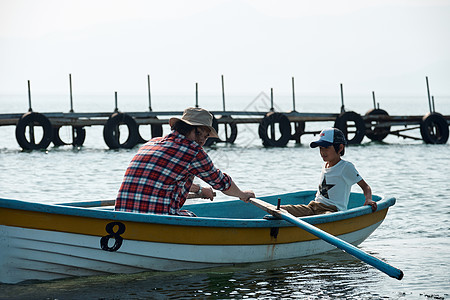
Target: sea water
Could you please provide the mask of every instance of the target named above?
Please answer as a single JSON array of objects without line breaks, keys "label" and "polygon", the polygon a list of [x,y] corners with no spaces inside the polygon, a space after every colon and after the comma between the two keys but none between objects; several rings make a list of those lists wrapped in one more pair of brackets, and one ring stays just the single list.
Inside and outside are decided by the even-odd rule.
[{"label": "sea water", "polygon": [[[31,282],[12,285],[0,284],[0,299],[150,299],[195,298],[219,299],[238,298],[278,299],[282,298],[317,299],[445,299],[450,298],[450,145],[427,145],[420,141],[389,136],[382,142],[372,142],[365,137],[361,145],[347,147],[344,158],[354,163],[375,194],[396,197],[397,203],[390,210],[381,226],[358,247],[404,271],[405,276],[400,282],[351,256],[338,250],[324,254],[288,260],[231,266],[202,270],[170,272],[147,272],[129,275],[123,274],[59,280],[44,282]],[[62,146],[39,151],[22,151],[15,140],[14,126],[0,127],[0,197],[48,203],[114,199],[126,168],[138,148],[111,150],[104,144],[101,126],[86,127],[86,142],[82,147]],[[308,135],[302,136],[301,145],[291,141],[285,148],[264,148],[257,134],[258,126],[240,124],[238,128],[238,137],[234,145],[219,144],[206,149],[218,168],[229,174],[242,189],[251,189],[259,196],[304,190],[317,189],[322,162],[317,149],[312,149],[307,145],[318,136]],[[391,115],[424,115],[429,110],[426,97],[404,97],[394,96],[381,99],[381,107]],[[339,97],[304,96],[297,97],[296,111],[339,113],[341,103]],[[267,111],[271,106],[267,96],[259,94],[227,97],[227,110]],[[114,98],[101,96],[78,96],[73,103],[76,112],[113,111]],[[33,110],[40,112],[68,112],[68,100],[67,96],[38,96],[33,99]],[[153,96],[153,110],[180,110],[196,104],[193,96]],[[28,110],[27,96],[0,96],[0,113],[22,113]],[[130,96],[119,99],[119,109],[123,111],[144,111],[149,108],[145,96]],[[372,99],[368,97],[349,97],[345,102],[346,110],[353,110],[362,114],[372,108]],[[211,110],[222,110],[222,98],[214,95],[200,98],[199,105]],[[276,110],[287,111],[292,110],[292,101],[288,96],[275,98],[274,105]],[[436,100],[436,111],[446,115],[450,115],[450,97],[441,97]],[[306,131],[316,131],[333,125],[333,122],[306,123]],[[219,193],[215,201],[227,201],[231,198]],[[417,129],[408,134],[421,137]],[[168,134],[169,128],[164,125],[164,134]],[[61,135],[70,135],[63,128]],[[356,185],[352,191],[360,191]]]}]

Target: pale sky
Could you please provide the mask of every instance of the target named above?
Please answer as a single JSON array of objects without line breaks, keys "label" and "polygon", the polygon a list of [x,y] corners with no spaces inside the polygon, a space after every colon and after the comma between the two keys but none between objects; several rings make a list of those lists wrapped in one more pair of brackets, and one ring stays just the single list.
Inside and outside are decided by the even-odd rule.
[{"label": "pale sky", "polygon": [[115,90],[122,94],[147,94],[147,74],[151,75],[152,93],[157,94],[193,94],[198,81],[200,93],[221,94],[220,76],[224,74],[227,94],[257,94],[262,91],[269,92],[271,87],[279,94],[291,94],[291,78],[295,77],[297,93],[324,94],[339,94],[339,84],[343,83],[347,94],[364,94],[373,91],[384,94],[422,95],[425,91],[425,76],[429,77],[434,95],[450,96],[450,0],[346,0],[283,1],[253,0],[142,1],[130,0],[0,0],[0,94],[26,94],[27,80],[31,80],[33,94],[68,94],[68,74],[72,73],[74,92],[85,94],[112,94]]}]

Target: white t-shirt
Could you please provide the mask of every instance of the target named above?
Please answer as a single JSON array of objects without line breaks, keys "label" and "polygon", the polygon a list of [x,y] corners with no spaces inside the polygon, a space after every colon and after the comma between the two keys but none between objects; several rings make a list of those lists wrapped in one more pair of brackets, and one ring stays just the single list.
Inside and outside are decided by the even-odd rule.
[{"label": "white t-shirt", "polygon": [[320,181],[319,188],[317,192],[315,201],[317,201],[327,205],[332,205],[337,207],[339,211],[347,210],[351,188],[352,185],[362,180],[362,178],[352,163],[344,160],[342,160],[332,167],[328,168],[325,167],[326,163],[323,166]]}]

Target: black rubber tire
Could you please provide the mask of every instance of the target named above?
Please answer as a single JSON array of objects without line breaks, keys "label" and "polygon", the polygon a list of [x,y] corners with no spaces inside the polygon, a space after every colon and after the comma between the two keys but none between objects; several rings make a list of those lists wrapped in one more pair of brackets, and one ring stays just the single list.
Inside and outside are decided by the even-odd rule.
[{"label": "black rubber tire", "polygon": [[420,126],[420,130],[423,141],[428,144],[443,144],[447,143],[449,136],[449,127],[447,122],[443,116],[439,113],[429,113],[423,117]]},{"label": "black rubber tire", "polygon": [[226,138],[225,142],[228,143],[234,143],[237,137],[238,132],[236,123],[234,122],[229,122],[231,123],[227,123],[224,125],[229,127],[227,131],[229,132],[229,134]]},{"label": "black rubber tire", "polygon": [[72,138],[72,143],[67,143],[63,141],[60,137],[59,132],[62,126],[55,126],[57,127],[53,127],[53,134],[52,141],[55,146],[69,145],[78,146],[82,146],[85,140],[86,134],[84,127],[78,126],[74,127],[73,125],[72,128],[72,134],[73,140]]},{"label": "black rubber tire", "polygon": [[[349,111],[340,114],[335,121],[334,127],[339,129],[343,132],[347,139],[348,144],[360,144],[363,139],[365,135],[365,125],[364,121],[360,115],[353,111]],[[355,130],[356,128],[355,136],[351,139],[348,138],[348,121],[353,121],[355,124]]]},{"label": "black rubber tire", "polygon": [[[259,131],[258,129],[259,136],[262,140],[265,147],[285,147],[291,138],[291,125],[289,120],[287,116],[281,113],[276,113],[270,112],[262,119],[259,125]],[[274,135],[269,136],[268,131],[269,127],[274,127],[277,122],[279,125],[279,130],[282,136],[276,140]],[[272,129],[275,130],[275,128]]]},{"label": "black rubber tire", "polygon": [[[104,126],[103,133],[104,140],[107,145],[110,149],[114,149],[123,148],[130,149],[134,147],[137,143],[139,138],[138,126],[135,120],[130,116],[126,114],[122,113],[114,113],[107,121]],[[123,124],[128,127],[128,135],[127,139],[124,143],[120,143],[120,136],[119,125]]]},{"label": "black rubber tire", "polygon": [[[150,124],[151,138],[160,137],[163,135],[163,129],[162,124]],[[139,127],[142,125],[138,125],[138,144],[146,143],[149,140],[144,139],[141,135],[139,131]],[[158,119],[156,116],[154,119]]]},{"label": "black rubber tire", "polygon": [[[390,126],[384,127],[385,126],[380,126],[381,124],[377,121],[376,120],[374,125],[370,122],[366,122],[366,136],[373,141],[381,141],[389,135],[391,127]],[[381,109],[372,109],[372,110],[367,111],[366,116],[370,115],[374,115],[389,116],[389,115],[385,110]],[[367,128],[371,128],[368,131]]]},{"label": "black rubber tire", "polygon": [[237,137],[238,132],[236,123],[233,119],[232,117],[227,117],[223,119],[226,119],[226,123],[223,124],[225,129],[224,132],[225,140],[221,140],[221,142],[230,143],[234,143]]},{"label": "black rubber tire", "polygon": [[[204,146],[210,146],[220,141],[220,139],[218,138],[208,138],[205,143]],[[217,131],[215,132],[219,133],[218,121],[217,120],[213,114],[212,127]]]},{"label": "black rubber tire", "polygon": [[[15,133],[18,144],[25,150],[29,150],[46,149],[50,144],[52,140],[52,127],[51,123],[48,118],[44,115],[39,113],[33,112],[28,112],[21,117],[18,121],[16,127]],[[37,143],[31,140],[27,140],[25,133],[26,128],[31,125],[33,126],[41,126],[43,129],[43,135],[41,140]]]},{"label": "black rubber tire", "polygon": [[72,145],[76,147],[82,146],[84,143],[86,136],[86,131],[84,127],[76,126],[78,127],[72,127],[73,133],[73,140]]}]

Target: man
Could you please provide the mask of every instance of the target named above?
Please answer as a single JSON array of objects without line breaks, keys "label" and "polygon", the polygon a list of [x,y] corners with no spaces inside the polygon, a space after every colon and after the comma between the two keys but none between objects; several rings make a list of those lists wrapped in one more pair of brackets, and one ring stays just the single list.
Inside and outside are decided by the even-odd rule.
[{"label": "man", "polygon": [[212,126],[212,115],[207,111],[201,108],[187,108],[181,118],[171,118],[169,122],[172,132],[166,136],[152,139],[142,146],[132,160],[126,172],[116,200],[115,209],[121,211],[163,214],[189,216],[196,216],[193,212],[181,209],[191,191],[195,193],[200,197],[213,200],[214,196],[212,187],[204,188],[192,182],[195,175],[217,190],[221,191],[227,195],[237,197],[244,201],[256,196],[252,191],[242,191],[233,181],[230,176],[216,168],[207,154],[202,147],[208,137],[218,137],[216,130]]}]

